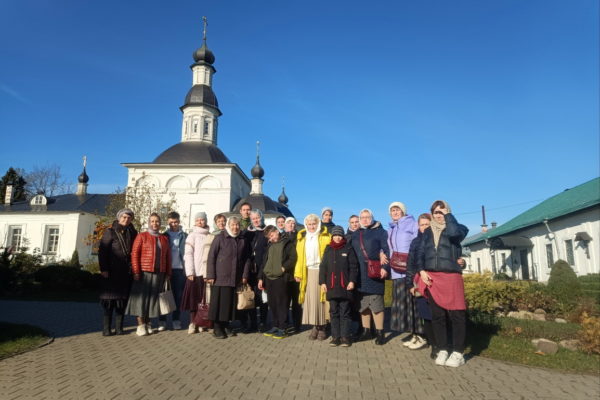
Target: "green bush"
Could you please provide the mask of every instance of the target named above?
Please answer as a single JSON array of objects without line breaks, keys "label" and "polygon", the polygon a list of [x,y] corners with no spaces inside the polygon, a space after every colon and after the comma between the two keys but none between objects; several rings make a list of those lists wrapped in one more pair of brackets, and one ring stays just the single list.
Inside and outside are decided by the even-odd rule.
[{"label": "green bush", "polygon": [[44,290],[57,291],[69,291],[85,289],[95,289],[97,286],[97,278],[91,273],[82,269],[65,266],[55,265],[51,265],[38,270],[35,274],[36,281],[39,282]]},{"label": "green bush", "polygon": [[77,249],[75,249],[72,254],[72,256],[69,262],[69,265],[73,267],[80,268],[81,266],[80,262],[79,261],[79,257]]},{"label": "green bush", "polygon": [[558,260],[552,267],[548,284],[548,292],[555,298],[562,309],[559,311],[567,312],[573,309],[582,295],[582,291],[581,284],[577,278],[576,274],[567,262],[563,260]]},{"label": "green bush", "polygon": [[93,274],[99,274],[100,272],[99,262],[95,261],[94,262],[90,262],[82,266],[82,269],[89,272]]},{"label": "green bush", "polygon": [[507,274],[502,272],[503,273],[498,273],[493,276],[493,279],[496,280],[509,281],[513,279]]},{"label": "green bush", "polygon": [[582,289],[583,295],[589,297],[593,298],[598,305],[600,305],[600,274],[589,274],[587,275],[578,277],[578,281],[580,282]]}]

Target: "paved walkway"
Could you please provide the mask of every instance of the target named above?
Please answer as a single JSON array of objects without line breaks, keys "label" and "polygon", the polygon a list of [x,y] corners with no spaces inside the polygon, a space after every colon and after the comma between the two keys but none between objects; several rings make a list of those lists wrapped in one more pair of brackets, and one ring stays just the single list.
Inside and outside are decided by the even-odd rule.
[{"label": "paved walkway", "polygon": [[133,334],[133,320],[128,335],[103,338],[100,333],[100,312],[98,304],[76,303],[0,301],[0,320],[33,323],[53,332],[57,338],[54,343],[28,353],[0,361],[0,399],[295,399],[479,399],[597,399],[600,394],[600,383],[597,377],[561,373],[506,364],[481,358],[470,359],[465,366],[455,369],[435,366],[428,356],[428,351],[412,351],[405,349],[397,338],[382,346],[376,346],[371,343],[358,343],[349,348],[329,348],[326,343],[308,341],[305,333],[282,340],[270,339],[258,334],[241,335],[225,340],[214,339],[210,334],[187,335],[186,331],[167,331],[147,337],[138,337]]}]

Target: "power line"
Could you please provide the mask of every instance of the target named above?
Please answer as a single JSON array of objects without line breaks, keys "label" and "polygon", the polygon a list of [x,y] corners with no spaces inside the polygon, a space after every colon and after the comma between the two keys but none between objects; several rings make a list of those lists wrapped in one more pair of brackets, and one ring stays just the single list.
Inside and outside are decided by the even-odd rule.
[{"label": "power line", "polygon": [[[513,204],[502,206],[491,208],[486,208],[486,212],[489,211],[493,211],[500,210],[513,207],[529,204],[536,202],[540,202],[545,199],[535,199],[537,200],[532,200]],[[476,211],[468,212],[457,213],[456,215],[468,215],[481,213],[481,209]]]}]

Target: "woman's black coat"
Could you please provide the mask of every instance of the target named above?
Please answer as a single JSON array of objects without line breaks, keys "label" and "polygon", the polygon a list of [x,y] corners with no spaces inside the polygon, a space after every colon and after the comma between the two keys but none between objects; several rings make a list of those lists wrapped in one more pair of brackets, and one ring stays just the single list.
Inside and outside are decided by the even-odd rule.
[{"label": "woman's black coat", "polygon": [[327,288],[326,296],[327,300],[336,299],[344,299],[353,300],[352,291],[345,290],[349,283],[353,281],[356,291],[358,274],[358,261],[354,250],[351,244],[347,243],[341,248],[336,250],[330,246],[326,247],[319,269],[319,285],[326,284]]},{"label": "woman's black coat", "polygon": [[462,253],[461,243],[469,232],[466,226],[459,224],[453,215],[449,213],[445,215],[446,228],[441,233],[437,249],[434,242],[433,232],[431,228],[427,228],[424,232],[420,245],[418,246],[416,258],[417,267],[416,272],[423,270],[437,272],[448,272],[461,273],[462,269],[457,260],[461,257]]}]

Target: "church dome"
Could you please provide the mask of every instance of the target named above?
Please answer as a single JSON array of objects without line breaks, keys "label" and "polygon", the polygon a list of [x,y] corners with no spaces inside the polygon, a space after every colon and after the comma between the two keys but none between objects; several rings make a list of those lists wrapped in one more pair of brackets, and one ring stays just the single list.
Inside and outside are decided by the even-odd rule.
[{"label": "church dome", "polygon": [[253,178],[261,178],[263,177],[265,172],[261,165],[260,164],[258,158],[257,159],[256,163],[254,166],[250,171]]},{"label": "church dome", "polygon": [[282,215],[286,217],[293,217],[293,215],[289,209],[289,208],[282,204],[274,201],[269,197],[263,194],[251,194],[237,201],[232,210],[233,213],[239,213],[239,210],[242,204],[247,203],[251,205],[252,209],[258,209],[264,212],[265,217]]},{"label": "church dome", "polygon": [[86,172],[85,167],[84,167],[83,171],[78,177],[78,182],[81,183],[88,183],[89,181],[89,177]]},{"label": "church dome", "polygon": [[185,98],[182,108],[190,105],[205,105],[210,106],[218,110],[218,102],[216,96],[212,90],[210,86],[205,85],[201,84],[197,84],[192,86],[192,88],[188,92]]},{"label": "church dome", "polygon": [[285,193],[285,189],[283,188],[282,187],[282,192],[278,198],[278,202],[285,205],[287,204],[289,199]]},{"label": "church dome", "polygon": [[199,63],[203,62],[211,65],[215,62],[215,58],[214,54],[210,51],[206,45],[205,41],[201,47],[194,51],[193,53],[193,57],[196,62]]},{"label": "church dome", "polygon": [[198,164],[231,163],[227,156],[216,146],[205,142],[195,142],[189,141],[175,144],[160,154],[153,162],[155,164]]}]

